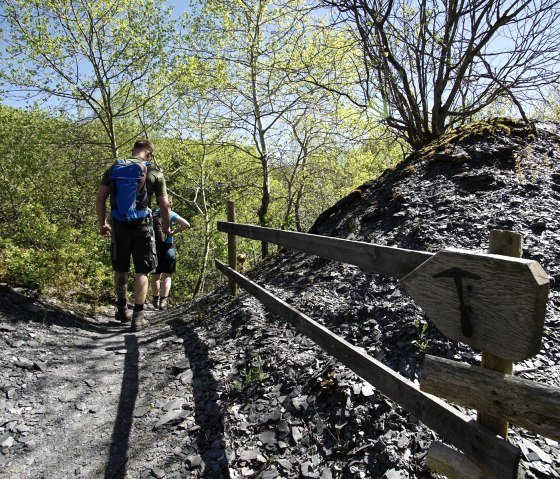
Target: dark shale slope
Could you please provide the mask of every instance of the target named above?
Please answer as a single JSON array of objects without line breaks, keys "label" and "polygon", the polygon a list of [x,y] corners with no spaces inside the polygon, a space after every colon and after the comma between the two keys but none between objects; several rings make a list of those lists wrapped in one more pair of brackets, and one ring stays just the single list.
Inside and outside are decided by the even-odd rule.
[{"label": "dark shale slope", "polygon": [[[537,260],[550,275],[551,288],[542,353],[515,366],[523,377],[560,386],[560,317],[559,313],[560,249],[560,131],[555,124],[539,125],[537,131],[505,118],[476,124],[445,136],[376,180],[364,184],[321,215],[311,229],[312,233],[432,252],[451,247],[485,252],[491,229],[509,229],[523,233],[523,257]],[[422,477],[429,474],[422,463],[432,434],[376,392],[372,394],[367,385],[271,315],[262,310],[256,301],[243,294],[229,303],[213,294],[195,306],[206,311],[208,326],[215,331],[216,346],[230,347],[233,337],[238,337],[236,365],[231,378],[259,363],[269,376],[262,382],[254,382],[242,393],[231,390],[228,399],[239,404],[242,411],[255,411],[271,395],[278,398],[277,420],[249,428],[254,437],[271,430],[288,445],[285,449],[264,445],[280,458],[286,456],[303,477],[314,477],[326,470],[344,477]],[[275,292],[278,296],[412,380],[418,380],[424,352],[477,364],[480,360],[479,352],[444,338],[393,280],[297,252],[280,252],[249,273],[253,280]],[[524,468],[543,477],[558,477],[560,469],[558,444],[517,429],[510,440],[524,450]],[[242,444],[246,433],[231,422],[229,428],[234,443]],[[293,427],[302,429],[304,439],[293,440]],[[278,432],[286,419],[290,426],[285,436]],[[533,446],[543,452],[542,456],[530,455]],[[422,322],[429,324],[424,335],[420,332]]]},{"label": "dark shale slope", "polygon": [[[425,467],[426,452],[435,434],[242,291],[233,299],[225,286],[199,300],[151,316],[151,327],[135,336],[112,321],[110,310],[105,317],[75,320],[73,313],[44,309],[44,305],[28,304],[13,292],[0,295],[0,345],[4,350],[0,387],[7,397],[0,400],[1,476],[26,478],[99,477],[218,478],[222,477],[289,478],[413,478],[438,477]],[[449,134],[378,178],[363,185],[321,215],[310,232],[319,234],[431,252],[450,247],[485,252],[491,229],[511,229],[524,235],[523,257],[537,260],[550,275],[551,287],[542,348],[537,356],[514,366],[519,376],[560,387],[560,130],[556,124],[538,125],[537,132],[505,119],[475,125]],[[394,280],[298,252],[280,251],[248,273],[252,279],[412,381],[418,381],[425,353],[477,364],[480,353],[443,337]],[[513,427],[510,440],[522,449],[524,477],[560,477],[560,448],[558,443]]]}]

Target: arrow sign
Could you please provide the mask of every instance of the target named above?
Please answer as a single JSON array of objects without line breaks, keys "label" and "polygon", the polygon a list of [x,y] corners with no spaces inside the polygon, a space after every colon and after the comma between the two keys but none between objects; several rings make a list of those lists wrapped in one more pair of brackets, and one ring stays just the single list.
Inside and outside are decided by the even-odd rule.
[{"label": "arrow sign", "polygon": [[406,291],[442,333],[452,339],[512,361],[520,361],[538,353],[541,346],[549,283],[548,276],[539,263],[529,260],[450,249],[439,252],[401,279],[401,283]]}]

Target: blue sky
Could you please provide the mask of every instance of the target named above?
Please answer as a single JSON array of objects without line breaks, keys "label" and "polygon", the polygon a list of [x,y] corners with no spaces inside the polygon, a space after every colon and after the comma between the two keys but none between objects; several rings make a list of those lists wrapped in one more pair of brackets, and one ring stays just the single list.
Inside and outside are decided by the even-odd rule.
[{"label": "blue sky", "polygon": [[[190,0],[186,0],[183,2],[170,1],[168,0],[164,3],[168,6],[173,8],[173,18],[177,19],[185,12],[192,10],[190,6]],[[33,101],[19,100],[16,99],[10,95],[5,96],[0,93],[0,103],[17,108],[24,108],[29,105],[33,104]],[[5,21],[2,16],[2,12],[0,12],[0,30],[4,31],[6,27]],[[2,55],[6,47],[5,41],[3,40],[3,36],[0,36],[0,48]]]}]

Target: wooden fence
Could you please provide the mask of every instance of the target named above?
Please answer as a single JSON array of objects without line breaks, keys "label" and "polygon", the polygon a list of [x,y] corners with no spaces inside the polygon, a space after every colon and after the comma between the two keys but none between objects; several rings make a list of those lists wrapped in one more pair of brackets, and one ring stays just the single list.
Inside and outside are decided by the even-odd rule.
[{"label": "wooden fence", "polygon": [[[230,203],[228,222],[218,222],[218,230],[229,234],[229,267],[218,261],[215,266],[229,278],[232,294],[240,286],[385,395],[407,410],[461,452],[439,443],[432,443],[427,460],[428,466],[440,473],[455,478],[517,478],[521,451],[507,441],[507,421],[554,439],[560,439],[560,389],[539,384],[511,376],[511,364],[537,353],[540,349],[548,291],[548,277],[540,265],[533,261],[493,254],[484,254],[458,250],[445,250],[434,254],[316,235],[279,230],[235,223],[233,209]],[[469,344],[483,352],[483,364],[481,368],[426,355],[419,387],[278,298],[235,270],[235,235],[281,246],[357,266],[363,269],[398,279],[403,287],[442,332],[452,339]],[[508,232],[495,231],[491,237],[494,253],[517,243],[517,237]],[[479,411],[479,420],[475,421],[432,394]]]}]

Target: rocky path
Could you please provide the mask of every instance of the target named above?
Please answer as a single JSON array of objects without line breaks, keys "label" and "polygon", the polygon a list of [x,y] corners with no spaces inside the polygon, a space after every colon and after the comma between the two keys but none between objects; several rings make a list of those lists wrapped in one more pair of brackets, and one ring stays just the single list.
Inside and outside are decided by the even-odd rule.
[{"label": "rocky path", "polygon": [[[86,318],[39,303],[19,292],[3,289],[0,299],[0,345],[3,351],[0,388],[5,398],[0,400],[0,476],[21,479],[73,478],[298,477],[322,478],[341,477],[432,477],[422,463],[429,444],[430,432],[416,422],[406,430],[397,409],[352,373],[339,366],[305,338],[271,318],[265,318],[263,308],[255,300],[242,296],[236,302],[234,316],[223,322],[232,304],[222,290],[213,321],[198,309],[185,307],[151,315],[151,327],[134,335],[107,315]],[[385,436],[382,442],[375,440],[381,430]],[[373,475],[365,474],[368,469],[378,471]]]},{"label": "rocky path", "polygon": [[[6,287],[0,296],[0,346],[3,350],[0,377],[0,477],[19,479],[112,478],[234,478],[238,477],[371,478],[398,479],[421,477],[439,477],[424,466],[427,449],[435,435],[300,335],[268,315],[259,303],[243,294],[233,301],[222,292],[213,299],[214,320],[195,305],[176,308],[163,313],[151,313],[151,327],[134,335],[111,318],[110,311],[95,318],[87,318],[40,303]],[[513,433],[512,441],[523,448],[525,477],[559,477],[560,450],[557,442]],[[365,280],[369,276],[361,274],[353,280]]]},{"label": "rocky path", "polygon": [[[175,372],[174,367],[190,372],[183,348],[183,339],[178,339],[171,325],[156,320],[150,329],[133,335],[108,315],[89,319],[64,311],[51,308],[4,288],[0,297],[0,347],[2,351],[0,390],[3,396],[0,400],[0,476],[8,478],[75,478],[164,477],[163,462],[167,453],[173,456],[173,451],[164,452],[157,446],[158,436],[167,424],[183,422],[183,431],[197,427],[188,404],[194,402],[181,391],[173,395],[167,394],[164,388],[169,371]],[[201,455],[181,457],[195,470],[202,462]],[[177,379],[178,385],[190,382],[188,374]],[[173,361],[166,361],[173,354]]]}]

